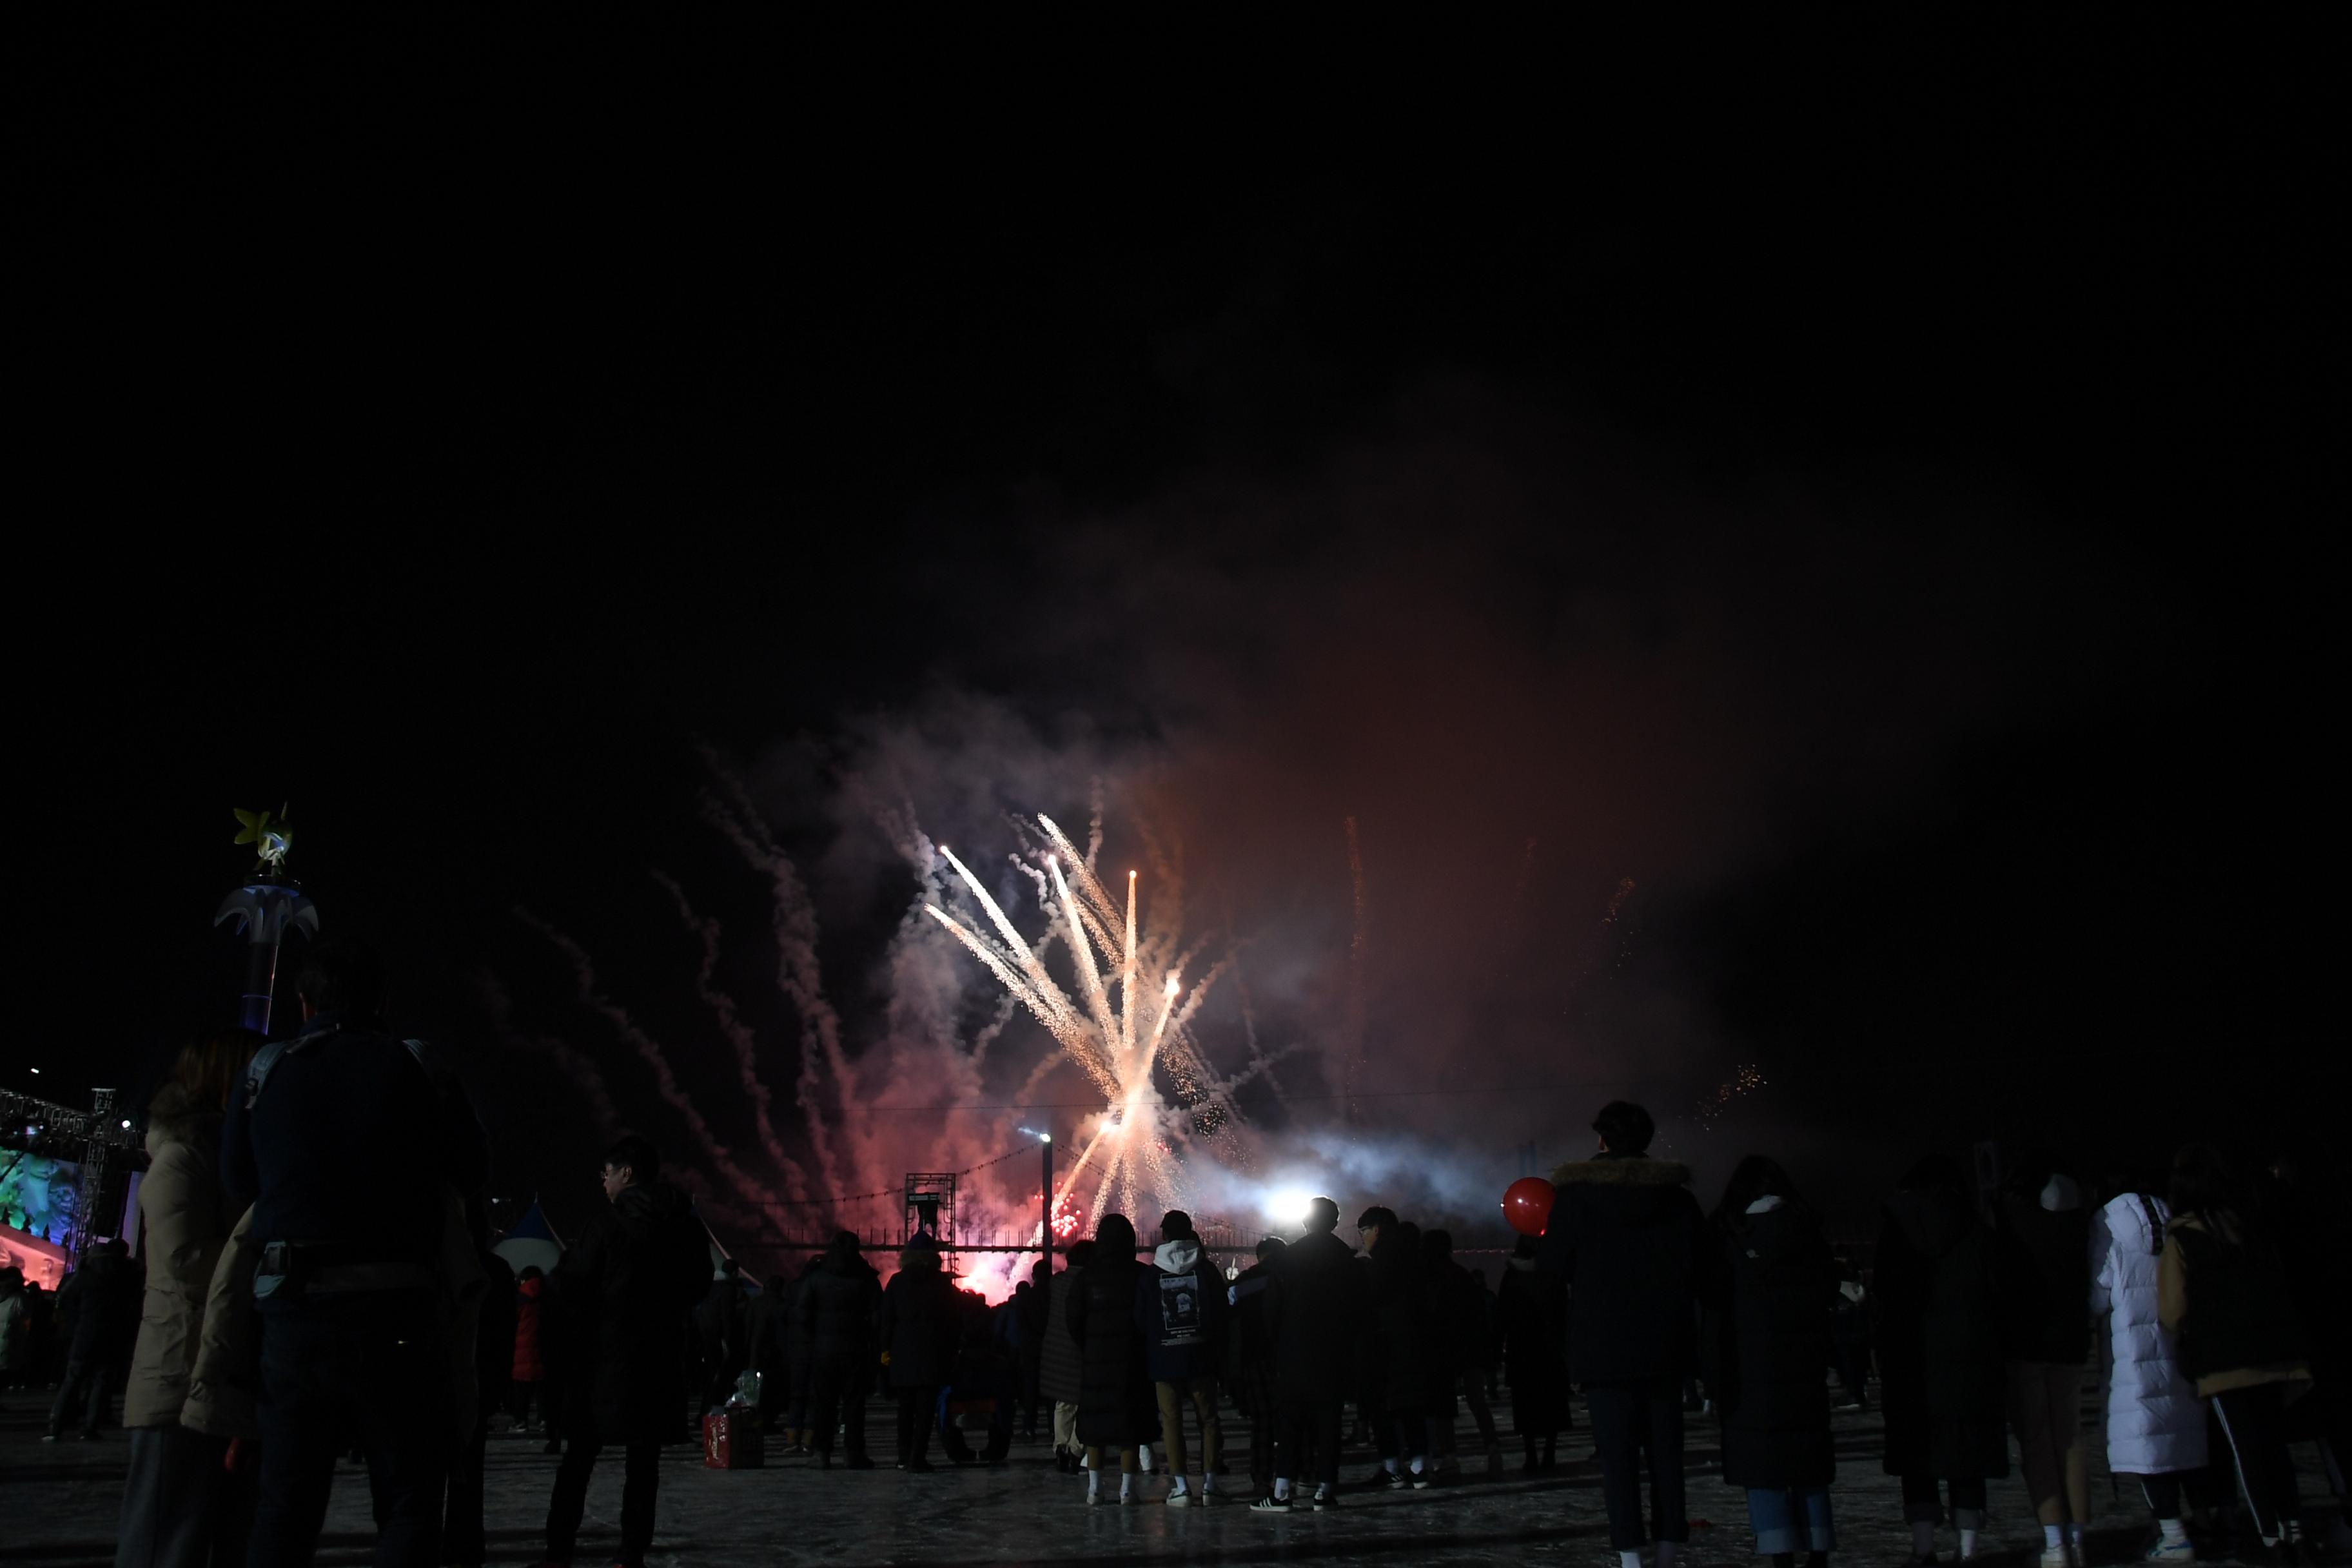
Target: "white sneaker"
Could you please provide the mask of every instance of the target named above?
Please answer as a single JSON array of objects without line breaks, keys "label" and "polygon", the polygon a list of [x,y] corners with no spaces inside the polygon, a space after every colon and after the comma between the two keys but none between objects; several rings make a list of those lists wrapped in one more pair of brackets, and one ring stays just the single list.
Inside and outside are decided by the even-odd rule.
[{"label": "white sneaker", "polygon": [[1181,1508],[1190,1506],[1193,1500],[1189,1490],[1180,1484],[1169,1492],[1165,1499],[1166,1506],[1172,1508]]},{"label": "white sneaker", "polygon": [[2194,1562],[2196,1557],[2194,1545],[2189,1540],[2169,1541],[2159,1539],[2145,1554],[2144,1561],[2159,1562],[2164,1561]]}]

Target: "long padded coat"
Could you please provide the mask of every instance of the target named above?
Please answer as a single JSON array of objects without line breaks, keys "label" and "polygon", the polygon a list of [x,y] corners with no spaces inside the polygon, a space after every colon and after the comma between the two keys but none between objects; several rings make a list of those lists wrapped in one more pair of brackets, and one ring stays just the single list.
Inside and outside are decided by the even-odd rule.
[{"label": "long padded coat", "polygon": [[2125,1193],[2093,1216],[2089,1243],[2090,1314],[2104,1322],[2105,1342],[2104,1410],[2108,1461],[2112,1472],[2126,1475],[2165,1474],[2200,1469],[2208,1463],[2207,1409],[2180,1366],[2172,1336],[2158,1321],[2158,1277],[2168,1210],[2161,1198]]},{"label": "long padded coat", "polygon": [[1748,1214],[1725,1236],[1728,1291],[1722,1311],[1709,1314],[1714,1366],[1711,1384],[1721,1415],[1724,1477],[1734,1487],[1776,1490],[1828,1486],[1834,1477],[1830,1402],[1824,1371],[1831,1359],[1832,1309],[1839,1296],[1834,1259],[1813,1215],[1800,1206],[1784,1204],[1767,1212]]},{"label": "long padded coat", "polygon": [[1148,1372],[1146,1347],[1135,1310],[1141,1268],[1131,1252],[1101,1250],[1079,1271],[1068,1300],[1067,1331],[1080,1349],[1081,1374],[1076,1434],[1083,1444],[1116,1448],[1146,1444],[1160,1435],[1156,1394]]},{"label": "long padded coat", "polygon": [[1992,1289],[1991,1237],[1962,1194],[1955,1192],[1900,1189],[1888,1199],[1875,1264],[1879,1312],[1878,1351],[1883,1386],[1885,1473],[1939,1479],[1999,1479],[2010,1473],[2000,1317]]}]

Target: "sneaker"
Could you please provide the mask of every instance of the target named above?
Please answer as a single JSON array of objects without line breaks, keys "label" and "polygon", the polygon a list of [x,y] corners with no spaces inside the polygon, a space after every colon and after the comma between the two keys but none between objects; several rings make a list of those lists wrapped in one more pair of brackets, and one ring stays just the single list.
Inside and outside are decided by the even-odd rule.
[{"label": "sneaker", "polygon": [[1269,1492],[1250,1504],[1251,1511],[1268,1513],[1287,1513],[1292,1511],[1293,1504],[1290,1499],[1277,1497]]},{"label": "sneaker", "polygon": [[44,1434],[40,1440],[44,1443],[52,1444],[60,1442],[60,1435],[57,1432],[52,1431]]},{"label": "sneaker", "polygon": [[1164,1500],[1166,1506],[1172,1508],[1182,1508],[1190,1506],[1194,1500],[1189,1490],[1180,1487],[1170,1491]]},{"label": "sneaker", "polygon": [[1193,1494],[1194,1501],[1197,1506],[1205,1507],[1213,1506],[1222,1501],[1222,1494],[1203,1489]]},{"label": "sneaker", "polygon": [[1408,1472],[1407,1478],[1412,1489],[1427,1489],[1433,1485],[1433,1477],[1430,1471],[1425,1468]]},{"label": "sneaker", "polygon": [[1339,1505],[1337,1492],[1318,1488],[1312,1500],[1311,1507],[1314,1511],[1328,1511],[1337,1510]]},{"label": "sneaker", "polygon": [[2170,1542],[2160,1539],[2145,1552],[2144,1561],[2166,1561],[2192,1562],[2197,1558],[2194,1544],[2187,1539]]},{"label": "sneaker", "polygon": [[1402,1472],[1383,1470],[1381,1484],[1391,1491],[1409,1489],[1413,1484]]},{"label": "sneaker", "polygon": [[2045,1546],[2041,1552],[2039,1563],[2042,1568],[2074,1568],[2074,1559],[2064,1544],[2054,1546]]}]

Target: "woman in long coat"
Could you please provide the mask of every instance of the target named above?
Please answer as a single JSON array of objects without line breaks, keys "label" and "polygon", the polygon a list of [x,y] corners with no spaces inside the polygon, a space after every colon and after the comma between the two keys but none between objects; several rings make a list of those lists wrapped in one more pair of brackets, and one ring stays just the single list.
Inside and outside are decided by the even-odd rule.
[{"label": "woman in long coat", "polygon": [[119,1568],[201,1568],[213,1555],[224,1503],[223,1440],[202,1435],[181,1422],[204,1331],[204,1315],[213,1274],[237,1215],[230,1212],[217,1175],[220,1127],[227,1098],[260,1041],[241,1029],[208,1038],[184,1048],[169,1081],[150,1102],[146,1147],[152,1162],[138,1192],[148,1266],[141,1318],[123,1396],[123,1425],[131,1433],[131,1454],[117,1555]]},{"label": "woman in long coat", "polygon": [[2159,1320],[2159,1274],[2169,1210],[2165,1199],[2148,1192],[2126,1192],[2109,1202],[2093,1219],[2089,1249],[2091,1318],[2105,1331],[2108,1347],[2103,1399],[2107,1458],[2112,1475],[2137,1477],[2161,1535],[2148,1560],[2193,1561],[2182,1513],[2182,1477],[2204,1469],[2208,1462],[2207,1408],[2180,1366],[2176,1345]]},{"label": "woman in long coat", "polygon": [[1948,1489],[1964,1558],[1973,1552],[1983,1523],[1987,1481],[2009,1474],[2005,1382],[2000,1321],[1992,1290],[1990,1237],[1979,1221],[1958,1165],[1946,1156],[1928,1156],[1912,1169],[1887,1201],[1875,1259],[1886,1473],[1901,1478],[1906,1517],[1912,1526],[1916,1561],[1930,1557],[1940,1512],[1938,1483]]},{"label": "woman in long coat", "polygon": [[1496,1312],[1514,1425],[1525,1447],[1524,1472],[1532,1474],[1555,1465],[1557,1431],[1570,1425],[1566,1360],[1566,1286],[1557,1276],[1536,1268],[1537,1237],[1522,1237],[1507,1264],[1497,1293]]},{"label": "woman in long coat", "polygon": [[1067,1330],[1071,1297],[1086,1266],[1095,1252],[1093,1241],[1082,1239],[1067,1248],[1066,1269],[1051,1278],[1039,1372],[1041,1397],[1053,1402],[1053,1443],[1057,1472],[1069,1473],[1081,1468],[1083,1447],[1076,1433],[1082,1372],[1080,1347]]},{"label": "woman in long coat", "polygon": [[1145,1343],[1134,1312],[1139,1272],[1133,1226],[1123,1215],[1107,1214],[1097,1229],[1096,1250],[1072,1288],[1068,1302],[1067,1331],[1082,1352],[1076,1435],[1085,1446],[1089,1504],[1104,1500],[1098,1484],[1106,1448],[1118,1451],[1121,1503],[1140,1501],[1136,1487],[1140,1447],[1159,1434],[1157,1396],[1148,1373]]},{"label": "woman in long coat", "polygon": [[1749,1155],[1735,1171],[1713,1218],[1725,1252],[1728,1292],[1723,1310],[1711,1315],[1709,1384],[1721,1416],[1724,1476],[1728,1484],[1746,1489],[1758,1553],[1789,1565],[1801,1545],[1819,1563],[1834,1548],[1829,1490],[1835,1471],[1825,1370],[1832,1357],[1832,1311],[1838,1294],[1835,1262],[1816,1218],[1777,1163]]}]

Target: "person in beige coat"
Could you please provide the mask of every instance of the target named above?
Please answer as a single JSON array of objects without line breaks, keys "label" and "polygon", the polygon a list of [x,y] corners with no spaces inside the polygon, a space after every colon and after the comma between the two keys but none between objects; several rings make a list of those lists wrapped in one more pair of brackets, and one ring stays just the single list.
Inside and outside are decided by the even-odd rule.
[{"label": "person in beige coat", "polygon": [[131,1453],[116,1557],[117,1568],[204,1568],[213,1559],[222,1514],[226,1442],[184,1425],[183,1414],[204,1333],[205,1302],[234,1221],[217,1175],[220,1127],[226,1100],[260,1041],[241,1029],[208,1037],[183,1049],[173,1076],[149,1104],[146,1146],[151,1164],[138,1193],[148,1268],[142,1317],[124,1393],[123,1424],[131,1436]]}]

